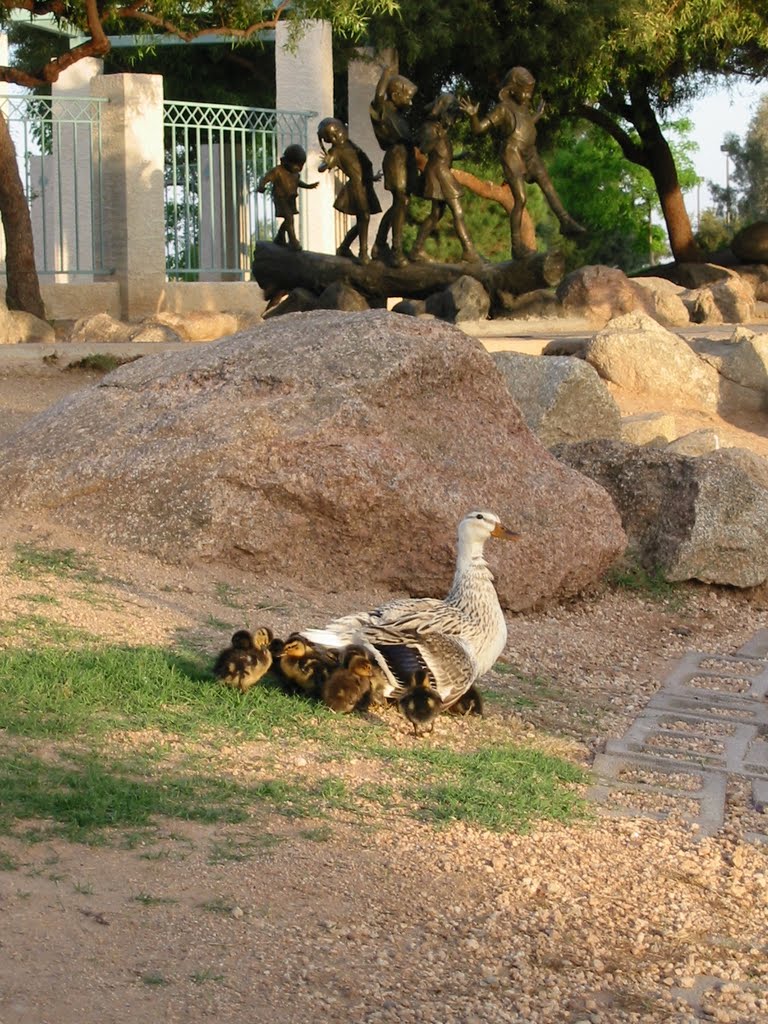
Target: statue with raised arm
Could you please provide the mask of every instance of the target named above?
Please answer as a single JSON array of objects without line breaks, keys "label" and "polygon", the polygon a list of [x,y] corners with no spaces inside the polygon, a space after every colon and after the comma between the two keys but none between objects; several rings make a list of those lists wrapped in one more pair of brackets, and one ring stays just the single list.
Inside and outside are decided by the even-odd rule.
[{"label": "statue with raised arm", "polygon": [[394,66],[387,66],[380,77],[369,111],[373,130],[384,153],[382,164],[384,186],[392,195],[392,204],[382,218],[372,251],[373,258],[381,258],[388,254],[387,236],[391,228],[392,234],[391,259],[396,267],[406,266],[407,260],[403,251],[403,235],[410,195],[418,188],[419,175],[415,155],[415,147],[407,115],[418,88],[410,80],[396,73]]},{"label": "statue with raised arm", "polygon": [[478,116],[479,106],[466,99],[460,101],[462,109],[470,116],[471,128],[474,134],[483,134],[494,128],[502,135],[499,154],[504,176],[513,194],[514,207],[510,214],[512,253],[513,257],[524,257],[533,253],[521,239],[521,223],[526,200],[525,182],[534,182],[538,184],[559,221],[562,235],[579,236],[587,230],[568,214],[550,178],[536,147],[536,124],[545,109],[541,102],[535,112],[530,108],[536,80],[527,69],[519,66],[513,68],[506,74],[499,92],[499,102],[482,120]]}]

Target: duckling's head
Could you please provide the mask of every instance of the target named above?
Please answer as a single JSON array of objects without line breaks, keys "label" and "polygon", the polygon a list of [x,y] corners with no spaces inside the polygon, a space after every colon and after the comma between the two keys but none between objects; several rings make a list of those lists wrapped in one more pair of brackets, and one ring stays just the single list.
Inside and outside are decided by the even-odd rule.
[{"label": "duckling's head", "polygon": [[298,636],[288,638],[283,647],[281,655],[290,657],[303,658],[310,654],[312,649],[307,643]]},{"label": "duckling's head", "polygon": [[239,650],[250,650],[254,644],[254,639],[251,633],[247,630],[238,630],[232,635],[231,642],[232,647]]},{"label": "duckling's head", "polygon": [[253,634],[253,646],[262,649],[269,648],[274,639],[274,635],[271,629],[267,627],[259,627]]},{"label": "duckling's head", "polygon": [[373,666],[366,653],[360,654],[353,654],[346,659],[346,668],[357,677],[363,679],[371,679],[373,675]]}]

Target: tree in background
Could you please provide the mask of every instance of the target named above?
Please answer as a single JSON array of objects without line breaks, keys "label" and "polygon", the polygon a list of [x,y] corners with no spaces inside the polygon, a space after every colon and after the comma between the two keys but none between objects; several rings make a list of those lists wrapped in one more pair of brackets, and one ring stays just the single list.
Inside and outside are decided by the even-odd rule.
[{"label": "tree in background", "polygon": [[[501,78],[512,65],[524,65],[535,74],[541,93],[550,105],[551,124],[564,117],[584,117],[614,139],[628,161],[646,169],[653,180],[674,257],[680,261],[700,258],[685,205],[677,165],[663,127],[664,118],[722,74],[742,74],[759,80],[768,69],[768,23],[763,0],[588,0],[546,0],[524,5],[508,0],[469,5],[463,0],[423,0],[404,9],[399,19],[376,19],[373,26],[377,45],[396,45],[408,74],[426,95],[433,95],[450,80],[461,82],[486,109],[496,98]],[[540,122],[540,149],[546,149],[542,135],[547,121]]]},{"label": "tree in background", "polygon": [[[85,40],[71,49],[63,49],[53,36],[47,40],[51,48],[30,65],[0,67],[0,80],[31,88],[49,87],[67,67],[86,57],[104,57],[110,50],[109,33],[173,35],[189,43],[204,33],[228,37],[243,45],[257,41],[262,30],[275,28],[280,20],[290,23],[292,39],[298,39],[304,21],[315,18],[330,20],[337,35],[360,39],[371,15],[392,15],[398,10],[398,0],[281,0],[276,4],[267,0],[135,0],[122,6],[106,6],[102,0],[0,0],[0,27],[7,24],[11,11],[25,11],[33,15],[50,14],[79,30]],[[35,265],[32,227],[7,120],[0,110],[0,213],[6,238],[7,306],[43,317],[44,309]],[[36,46],[30,52],[40,53]]]},{"label": "tree in background", "polygon": [[722,147],[729,157],[731,168],[728,185],[723,187],[713,182],[708,182],[715,204],[717,214],[726,217],[734,233],[740,227],[756,221],[768,219],[768,94],[761,98],[743,141],[734,133],[727,133]]}]

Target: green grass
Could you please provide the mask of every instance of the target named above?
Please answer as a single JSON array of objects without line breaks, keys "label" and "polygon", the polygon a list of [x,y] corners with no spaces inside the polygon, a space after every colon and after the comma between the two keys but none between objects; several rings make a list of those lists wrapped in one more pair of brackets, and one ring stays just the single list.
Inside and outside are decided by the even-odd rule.
[{"label": "green grass", "polygon": [[509,744],[462,754],[440,749],[420,749],[411,751],[410,758],[419,768],[419,780],[406,786],[405,793],[418,803],[420,817],[439,824],[462,820],[493,831],[526,831],[536,818],[566,822],[586,815],[586,808],[574,786],[585,781],[585,773],[571,762],[544,754],[538,751]]},{"label": "green grass", "polygon": [[633,592],[653,600],[660,601],[681,603],[682,598],[680,588],[675,584],[667,580],[661,568],[649,570],[636,563],[628,562],[615,566],[609,571],[607,576],[609,583],[615,587]]},{"label": "green grass", "polygon": [[19,543],[14,546],[14,558],[9,567],[12,574],[26,580],[37,579],[42,576],[51,575],[61,579],[72,579],[80,582],[93,584],[107,582],[109,578],[105,576],[96,569],[89,557],[69,548],[45,548],[33,543]]},{"label": "green grass", "polygon": [[[415,742],[406,746],[394,743],[387,725],[375,725],[356,716],[335,716],[320,704],[287,695],[267,681],[244,696],[220,686],[209,677],[211,657],[155,648],[81,645],[55,646],[38,636],[24,648],[0,651],[0,728],[9,736],[24,737],[24,744],[0,756],[0,831],[18,831],[19,823],[31,822],[25,837],[32,842],[53,834],[88,842],[98,841],[110,827],[135,838],[135,845],[154,840],[152,833],[161,819],[241,823],[262,808],[293,818],[322,818],[335,811],[359,820],[369,804],[439,823],[462,820],[493,830],[526,829],[537,817],[568,821],[585,813],[575,789],[584,776],[576,766],[531,749],[507,745],[461,753]],[[299,772],[272,774],[269,759],[260,762],[261,780],[247,784],[230,778],[222,767],[221,747],[264,739],[284,744],[313,742],[319,763],[340,763],[360,757],[381,766],[377,781],[348,782],[334,774],[318,779]],[[220,844],[211,854],[216,863],[253,856],[281,839],[264,831],[259,840],[241,839]],[[109,744],[114,733],[152,732],[152,742],[142,739],[130,755],[115,756]],[[39,757],[36,743],[55,740],[59,755]],[[528,680],[536,698],[546,694],[548,680]],[[328,839],[325,831],[310,838]]]},{"label": "green grass", "polygon": [[69,370],[84,370],[108,373],[122,365],[130,363],[140,358],[140,355],[122,356],[110,353],[93,353],[82,358],[68,363],[64,369]]},{"label": "green grass", "polygon": [[136,896],[132,897],[132,901],[140,903],[145,906],[159,906],[179,903],[177,899],[169,897],[163,897],[153,896],[144,892],[139,892]]}]

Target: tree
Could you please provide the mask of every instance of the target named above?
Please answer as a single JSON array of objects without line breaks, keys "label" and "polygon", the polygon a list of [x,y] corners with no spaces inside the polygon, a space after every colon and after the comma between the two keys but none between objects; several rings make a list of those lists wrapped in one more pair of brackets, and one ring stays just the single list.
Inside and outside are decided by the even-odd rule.
[{"label": "tree", "polygon": [[461,0],[423,0],[419,5],[409,5],[398,20],[384,17],[373,22],[378,45],[396,45],[410,76],[429,96],[450,81],[461,80],[479,101],[489,104],[495,99],[501,77],[510,66],[522,64],[537,74],[539,89],[550,105],[551,124],[565,116],[586,118],[612,137],[628,160],[646,169],[653,179],[675,259],[686,260],[700,257],[684,202],[674,157],[661,124],[670,112],[701,91],[713,77],[725,73],[764,77],[768,68],[768,29],[763,0],[572,0],[546,0],[524,5],[508,0],[470,5]]},{"label": "tree", "polygon": [[[398,10],[398,0],[277,0],[240,0],[236,4],[225,0],[129,0],[122,6],[108,6],[101,0],[0,0],[0,28],[7,23],[12,10],[25,11],[33,15],[51,14],[57,19],[77,28],[85,40],[76,46],[63,51],[54,43],[41,63],[29,67],[15,66],[0,67],[0,80],[31,88],[49,87],[66,68],[86,57],[104,57],[110,50],[109,33],[172,35],[189,42],[205,34],[223,36],[241,45],[256,42],[264,29],[274,29],[281,20],[290,23],[292,40],[297,40],[306,19],[328,19],[340,35],[359,39],[372,15],[392,15]],[[7,307],[43,316],[44,310],[35,266],[32,227],[6,118],[0,110],[0,216],[5,234],[7,255]]]},{"label": "tree", "polygon": [[709,182],[718,212],[729,211],[737,221],[744,224],[768,218],[768,94],[761,98],[743,141],[734,133],[727,133],[722,146],[731,162],[730,180],[726,189]]}]

